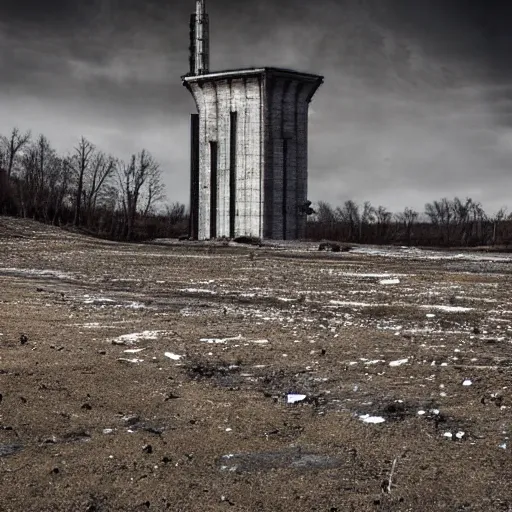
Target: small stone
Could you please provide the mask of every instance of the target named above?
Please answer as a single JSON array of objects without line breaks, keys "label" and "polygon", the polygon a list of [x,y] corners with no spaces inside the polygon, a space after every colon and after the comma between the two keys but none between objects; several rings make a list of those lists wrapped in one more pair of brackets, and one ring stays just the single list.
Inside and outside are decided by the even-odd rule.
[{"label": "small stone", "polygon": [[142,450],[146,453],[150,454],[154,452],[153,451],[152,445],[148,444],[144,446],[143,446]]},{"label": "small stone", "polygon": [[27,343],[28,343],[28,338],[25,334],[21,334],[20,339],[20,343],[23,345]]},{"label": "small stone", "polygon": [[81,409],[86,410],[91,410],[92,408],[92,406],[90,404],[86,403],[81,406]]},{"label": "small stone", "polygon": [[132,426],[140,422],[140,417],[136,415],[127,415],[122,418],[122,419],[125,425],[128,426]]}]

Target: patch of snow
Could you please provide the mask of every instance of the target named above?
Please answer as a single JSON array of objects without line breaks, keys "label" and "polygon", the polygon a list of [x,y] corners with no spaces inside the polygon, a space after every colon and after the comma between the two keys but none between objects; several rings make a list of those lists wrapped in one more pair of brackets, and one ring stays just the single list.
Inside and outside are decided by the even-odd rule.
[{"label": "patch of snow", "polygon": [[143,352],[141,351],[145,350],[144,348],[140,348],[138,349],[128,349],[123,351],[124,353],[133,354]]},{"label": "patch of snow", "polygon": [[90,297],[88,294],[83,297],[87,300],[84,300],[84,304],[91,304],[91,305],[95,304],[99,304],[114,303],[115,301],[111,299],[103,297]]},{"label": "patch of snow", "polygon": [[460,431],[456,433],[456,438],[460,440],[465,436],[465,432],[461,431]]},{"label": "patch of snow", "polygon": [[142,362],[145,360],[134,358],[135,359],[122,358],[118,358],[118,361],[123,362],[131,363],[133,364],[137,364]]},{"label": "patch of snow", "polygon": [[474,308],[462,307],[458,306],[436,305],[422,305],[419,307],[426,309],[432,309],[447,312],[466,312],[473,311]]},{"label": "patch of snow", "polygon": [[239,341],[244,340],[243,335],[239,335],[235,337],[219,338],[201,338],[200,341],[205,343],[212,344],[224,344],[228,342],[229,341]]},{"label": "patch of snow", "polygon": [[426,414],[426,411],[422,410],[418,411],[417,414],[421,416]]},{"label": "patch of snow", "polygon": [[378,416],[371,416],[368,414],[364,414],[366,415],[360,415],[359,418],[361,420],[365,423],[374,424],[379,424],[385,422],[385,418]]},{"label": "patch of snow", "polygon": [[453,438],[453,434],[451,432],[447,432],[442,435],[445,437],[451,439]]},{"label": "patch of snow", "polygon": [[503,449],[507,449],[507,443],[503,443],[499,445],[499,448]]},{"label": "patch of snow", "polygon": [[216,295],[217,293],[218,292],[207,289],[189,288],[185,288],[187,289],[179,289],[178,291],[182,292],[193,293],[204,293],[212,295]]},{"label": "patch of snow", "polygon": [[287,403],[290,404],[291,404],[303,401],[307,398],[307,395],[299,394],[288,394],[287,397]]},{"label": "patch of snow", "polygon": [[400,280],[396,278],[391,278],[393,279],[384,279],[379,282],[382,285],[387,285],[400,284]]},{"label": "patch of snow", "polygon": [[10,268],[0,267],[0,273],[16,274],[24,276],[47,277],[55,278],[60,279],[73,279],[75,276],[69,273],[53,270],[26,269]]},{"label": "patch of snow", "polygon": [[178,361],[184,357],[185,356],[175,354],[170,352],[167,352],[163,355],[168,358],[172,360]]},{"label": "patch of snow", "polygon": [[408,363],[409,359],[407,358],[408,359],[403,359],[390,362],[389,365],[389,366],[393,367],[397,367]]},{"label": "patch of snow", "polygon": [[467,379],[463,381],[462,385],[468,387],[466,386],[470,386],[472,385],[472,381],[469,379]]},{"label": "patch of snow", "polygon": [[128,345],[136,343],[142,340],[155,340],[159,338],[166,331],[142,331],[144,332],[125,334],[113,339],[112,338],[112,343],[121,345],[128,344]]}]

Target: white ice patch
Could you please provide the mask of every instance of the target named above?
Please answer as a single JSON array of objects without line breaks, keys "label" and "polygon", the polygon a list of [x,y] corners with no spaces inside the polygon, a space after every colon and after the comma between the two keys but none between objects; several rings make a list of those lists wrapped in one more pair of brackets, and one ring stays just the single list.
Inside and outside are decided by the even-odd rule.
[{"label": "white ice patch", "polygon": [[366,307],[385,306],[389,306],[389,304],[379,304],[364,302],[346,301],[330,300],[329,303],[333,305],[339,306],[354,307]]},{"label": "white ice patch", "polygon": [[453,438],[453,434],[451,432],[447,432],[442,435],[445,437],[451,439]]},{"label": "white ice patch", "polygon": [[51,270],[26,269],[10,268],[0,267],[0,272],[4,273],[24,275],[24,276],[47,277],[61,279],[73,279],[74,277],[72,274],[59,271]]},{"label": "white ice patch", "polygon": [[216,295],[217,293],[218,292],[207,289],[189,288],[185,288],[187,289],[179,289],[178,291],[182,292],[191,293],[203,293],[212,295]]},{"label": "white ice patch", "polygon": [[436,305],[422,305],[421,308],[426,309],[430,309],[447,312],[468,312],[473,310],[475,308],[462,307],[458,306]]},{"label": "white ice patch", "polygon": [[185,356],[175,354],[170,352],[167,352],[163,355],[168,358],[175,361],[178,361],[184,357]]},{"label": "white ice patch", "polygon": [[143,362],[143,360],[141,359],[135,358],[131,359],[125,358],[118,358],[118,361],[123,362],[134,364],[137,364]]},{"label": "white ice patch", "polygon": [[128,345],[136,343],[142,340],[155,340],[159,338],[166,331],[145,331],[138,333],[133,333],[122,335],[116,338],[112,339],[112,343],[121,345],[128,344]]},{"label": "white ice patch", "polygon": [[469,379],[467,379],[463,381],[462,385],[467,387],[472,385],[472,381]]},{"label": "white ice patch", "polygon": [[97,304],[101,304],[114,303],[115,301],[111,299],[104,297],[92,297],[88,295],[84,295],[84,299],[85,297],[84,304],[88,304],[92,305]]},{"label": "white ice patch", "polygon": [[205,343],[212,344],[224,344],[230,341],[241,341],[244,339],[242,335],[239,335],[235,337],[219,338],[201,338],[200,341]]},{"label": "white ice patch", "polygon": [[393,279],[386,279],[380,280],[380,284],[383,285],[387,285],[400,284],[400,280],[396,278],[391,278]]},{"label": "white ice patch", "polygon": [[291,404],[303,401],[307,398],[307,396],[302,394],[288,394],[287,397],[287,403],[290,404]]},{"label": "white ice patch", "polygon": [[399,360],[393,361],[389,363],[389,366],[393,367],[397,367],[408,363],[409,359],[403,359]]},{"label": "white ice patch", "polygon": [[365,423],[373,424],[377,424],[385,422],[385,418],[378,416],[371,416],[368,414],[364,414],[366,415],[361,415],[360,414],[359,419]]},{"label": "white ice patch", "polygon": [[145,350],[144,348],[141,348],[137,349],[128,349],[123,351],[124,353],[133,354],[139,353]]}]

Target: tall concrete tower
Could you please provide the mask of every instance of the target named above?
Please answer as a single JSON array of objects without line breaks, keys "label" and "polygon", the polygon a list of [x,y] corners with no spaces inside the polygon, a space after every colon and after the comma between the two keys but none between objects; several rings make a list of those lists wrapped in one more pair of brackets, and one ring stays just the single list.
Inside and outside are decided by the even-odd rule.
[{"label": "tall concrete tower", "polygon": [[199,113],[191,115],[191,140],[190,236],[200,240],[222,237],[250,236],[265,239],[301,239],[305,234],[307,205],[308,127],[308,108],[314,94],[323,81],[321,76],[284,69],[266,67],[216,72],[209,72],[209,25],[204,0],[197,0],[196,14],[191,16],[190,72],[181,79],[193,96]]}]

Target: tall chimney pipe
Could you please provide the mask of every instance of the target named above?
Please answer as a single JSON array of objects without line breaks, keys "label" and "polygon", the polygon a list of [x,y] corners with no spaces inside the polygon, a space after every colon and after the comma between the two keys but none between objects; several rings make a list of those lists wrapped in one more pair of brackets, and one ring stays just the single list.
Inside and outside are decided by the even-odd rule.
[{"label": "tall chimney pipe", "polygon": [[196,0],[196,13],[191,15],[190,26],[190,75],[200,75],[209,73],[209,17],[206,11],[205,0]]}]

